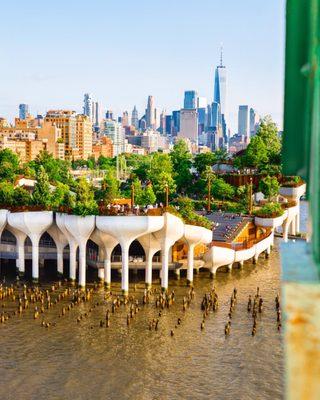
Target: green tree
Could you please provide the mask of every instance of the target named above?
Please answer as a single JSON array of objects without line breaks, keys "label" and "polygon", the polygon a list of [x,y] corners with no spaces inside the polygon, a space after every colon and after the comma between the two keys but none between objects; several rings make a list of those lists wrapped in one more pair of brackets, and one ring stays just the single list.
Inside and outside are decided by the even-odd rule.
[{"label": "green tree", "polygon": [[119,197],[119,183],[117,179],[116,178],[116,174],[114,169],[110,168],[108,168],[103,183],[104,193],[103,198],[105,202],[110,203],[116,198]]},{"label": "green tree", "polygon": [[196,168],[199,175],[203,175],[201,174],[208,168],[206,167],[210,167],[215,164],[216,160],[217,160],[216,157],[215,153],[209,152],[205,153],[201,153],[197,154],[194,158],[194,167]]},{"label": "green tree", "polygon": [[41,168],[44,168],[48,176],[49,181],[53,183],[59,182],[67,184],[73,184],[73,181],[69,171],[71,164],[67,161],[62,160],[54,158],[52,154],[51,154],[46,151],[41,151],[34,161],[31,161],[29,164],[30,167],[34,169],[37,174]]},{"label": "green tree", "polygon": [[269,164],[280,164],[281,141],[278,135],[278,130],[276,124],[272,120],[271,116],[265,116],[261,121],[259,127],[257,131],[257,136],[261,138],[265,145],[267,150],[268,160]]},{"label": "green tree", "polygon": [[175,194],[176,190],[176,185],[174,179],[173,179],[171,174],[167,172],[160,172],[156,178],[155,176],[153,182],[152,180],[153,186],[153,190],[158,200],[159,201],[164,202],[165,200],[165,193],[166,187],[168,184],[169,194],[170,195]]},{"label": "green tree", "polygon": [[269,200],[269,201],[277,195],[279,191],[280,185],[276,177],[266,176],[266,177],[262,179],[259,183],[259,189]]},{"label": "green tree", "polygon": [[[73,208],[74,205],[71,199],[75,196],[71,194],[69,186],[65,184],[58,182],[55,189],[52,194],[52,197],[51,202],[52,206],[55,210],[59,209],[60,206],[63,206]],[[71,197],[68,196],[70,195]]]},{"label": "green tree", "polygon": [[3,205],[12,205],[13,203],[13,201],[14,187],[12,183],[7,182],[3,181],[5,182],[0,182],[0,204]]},{"label": "green tree", "polygon": [[147,185],[144,189],[142,193],[142,199],[141,201],[143,206],[149,205],[153,205],[156,201],[156,196],[151,185]]},{"label": "green tree", "polygon": [[77,185],[76,192],[76,196],[75,205],[73,211],[76,215],[86,216],[89,215],[93,215],[97,214],[98,208],[97,204],[94,197],[94,191],[92,186],[87,182],[85,178],[80,178]]},{"label": "green tree", "polygon": [[216,178],[212,181],[211,186],[211,193],[213,198],[218,199],[226,200],[230,199],[230,200],[234,198],[235,192],[234,187],[231,185],[227,183],[221,178]]},{"label": "green tree", "polygon": [[18,186],[14,189],[13,194],[13,199],[12,204],[15,206],[27,206],[31,204],[32,203],[32,199],[30,193],[25,189],[22,187]]},{"label": "green tree", "polygon": [[132,184],[134,188],[134,192],[135,200],[134,199],[135,204],[139,205],[143,205],[143,191],[142,187],[141,182],[138,178],[135,178],[132,183]]},{"label": "green tree", "polygon": [[43,206],[47,209],[51,204],[51,194],[49,180],[48,175],[45,170],[43,166],[41,166],[38,171],[36,177],[36,182],[33,193],[32,198],[33,196],[33,202],[35,205],[39,205]]},{"label": "green tree", "polygon": [[0,151],[0,179],[3,180],[7,180],[13,182],[16,176],[19,172],[19,157],[9,149],[4,149]]},{"label": "green tree", "polygon": [[250,168],[260,169],[267,164],[269,159],[268,156],[268,151],[266,145],[263,140],[260,136],[256,135],[251,140],[247,148],[244,156],[242,157],[243,165]]},{"label": "green tree", "polygon": [[192,175],[190,171],[192,164],[191,160],[192,156],[185,141],[181,139],[176,142],[170,155],[172,163],[173,170],[173,174],[177,187],[178,193],[185,193],[190,186],[192,181]]}]

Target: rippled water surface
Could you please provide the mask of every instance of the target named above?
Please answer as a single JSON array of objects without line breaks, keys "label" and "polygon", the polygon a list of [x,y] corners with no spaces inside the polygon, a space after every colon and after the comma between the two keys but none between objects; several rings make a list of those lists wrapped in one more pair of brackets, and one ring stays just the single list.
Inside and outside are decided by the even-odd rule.
[{"label": "rippled water surface", "polygon": [[[141,400],[160,399],[270,399],[274,400],[283,398],[283,357],[282,334],[278,332],[274,299],[280,288],[280,260],[277,241],[269,259],[261,256],[257,264],[246,263],[241,271],[235,268],[231,273],[219,272],[213,282],[205,271],[195,276],[195,298],[186,312],[182,311],[182,300],[188,291],[184,276],[178,281],[170,279],[170,289],[175,291],[176,301],[172,307],[162,311],[158,331],[148,329],[149,321],[158,317],[159,309],[155,308],[154,301],[142,307],[128,327],[126,322],[128,307],[122,306],[111,317],[110,328],[99,327],[100,320],[104,320],[106,311],[110,306],[110,302],[104,302],[104,289],[97,290],[91,301],[74,308],[59,319],[62,306],[71,302],[66,300],[46,311],[43,318],[57,325],[47,329],[41,326],[41,319],[33,319],[33,305],[19,317],[15,316],[0,326],[0,375],[1,379],[0,397],[4,399],[137,399]],[[252,317],[247,311],[248,294],[255,295],[257,285],[264,300],[264,310],[258,317],[257,336],[251,337]],[[205,323],[205,329],[201,331],[202,312],[200,306],[203,295],[209,292],[214,284],[218,293],[220,306],[216,313],[211,312]],[[233,315],[230,336],[225,338],[224,329],[229,309],[230,297],[235,286],[238,291],[237,304]],[[140,277],[131,277],[131,293],[141,301],[144,287],[142,274]],[[100,303],[79,324],[76,317],[87,312],[96,301]],[[2,301],[5,305],[4,310],[12,311],[16,309],[11,302]],[[120,293],[119,277],[111,289],[115,293]],[[182,319],[181,325],[175,328],[178,316]],[[302,224],[305,225],[305,212],[303,207]],[[155,281],[154,286],[159,288],[159,281]],[[169,332],[173,329],[175,333],[172,338]],[[136,292],[132,285],[136,280]]]},{"label": "rippled water surface", "polygon": [[[110,308],[110,303],[96,307],[85,320],[77,324],[76,318],[91,308],[94,301],[103,302],[104,289],[97,290],[92,300],[69,311],[66,316],[59,318],[63,302],[44,313],[45,319],[56,324],[48,329],[41,327],[40,319],[33,320],[33,305],[20,317],[15,316],[1,326],[0,344],[1,348],[0,374],[1,378],[0,397],[6,399],[90,399],[203,399],[280,399],[283,390],[282,375],[283,371],[282,362],[283,354],[281,336],[277,330],[274,298],[279,289],[279,248],[275,247],[269,259],[260,258],[256,265],[246,264],[242,270],[234,269],[232,273],[218,273],[214,284],[218,293],[220,306],[215,314],[211,313],[205,323],[205,329],[201,331],[202,312],[199,305],[205,292],[209,292],[213,284],[206,271],[196,275],[195,284],[196,297],[190,307],[183,313],[181,300],[188,290],[185,279],[171,280],[170,288],[175,290],[176,296],[175,304],[162,312],[158,331],[148,331],[148,321],[159,316],[154,303],[143,306],[128,328],[126,322],[127,310],[123,305],[111,318],[111,327],[101,329],[98,322],[105,317],[106,308]],[[251,337],[252,317],[246,311],[248,294],[254,294],[259,285],[265,307],[258,323],[257,336]],[[226,339],[224,335],[224,325],[227,320],[230,297],[234,287],[238,288],[238,299],[232,323],[230,336]],[[142,300],[144,282],[139,282],[134,296]],[[115,283],[112,291],[119,291],[121,283]],[[174,328],[178,317],[182,318],[181,326]],[[4,309],[13,309],[8,302]],[[171,328],[176,334],[170,337]]]}]

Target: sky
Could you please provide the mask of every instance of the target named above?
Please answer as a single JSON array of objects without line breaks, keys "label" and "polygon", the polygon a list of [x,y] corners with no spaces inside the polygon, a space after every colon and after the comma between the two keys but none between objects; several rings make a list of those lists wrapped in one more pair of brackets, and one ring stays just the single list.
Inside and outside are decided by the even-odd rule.
[{"label": "sky", "polygon": [[284,62],[284,0],[134,0],[84,0],[26,1],[11,0],[1,3],[0,46],[0,115],[12,121],[18,113],[18,103],[28,103],[32,114],[43,113],[52,108],[66,108],[82,112],[83,93],[89,92],[101,104],[103,111],[110,109],[119,115],[126,109],[130,112],[135,104],[141,116],[144,112],[148,95],[153,95],[158,110],[165,109],[168,113],[183,106],[183,95],[185,90],[194,90],[212,102],[214,69],[219,62],[220,45],[223,44],[224,62],[227,68],[228,84],[227,93],[228,123],[233,134],[237,129],[237,113],[239,104],[249,104],[262,115],[270,114],[281,129],[282,122]]}]

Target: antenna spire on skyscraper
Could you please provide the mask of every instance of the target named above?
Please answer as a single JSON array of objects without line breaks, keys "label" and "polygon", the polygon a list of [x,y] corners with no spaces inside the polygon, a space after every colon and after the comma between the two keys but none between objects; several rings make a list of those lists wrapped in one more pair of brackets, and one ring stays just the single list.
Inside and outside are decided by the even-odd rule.
[{"label": "antenna spire on skyscraper", "polygon": [[221,42],[220,47],[220,65],[222,68],[223,64],[223,45]]}]

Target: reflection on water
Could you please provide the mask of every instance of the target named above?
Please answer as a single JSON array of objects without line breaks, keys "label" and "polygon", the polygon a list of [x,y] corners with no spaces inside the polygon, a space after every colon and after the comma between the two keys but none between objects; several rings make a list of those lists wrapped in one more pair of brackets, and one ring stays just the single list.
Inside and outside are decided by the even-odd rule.
[{"label": "reflection on water", "polygon": [[[15,316],[0,326],[1,333],[0,338],[1,353],[0,374],[1,378],[0,397],[6,399],[137,399],[141,400],[160,399],[255,399],[274,400],[283,398],[283,356],[282,335],[277,330],[275,303],[274,299],[280,288],[280,261],[277,241],[269,259],[260,258],[256,265],[245,263],[243,270],[235,269],[230,274],[219,272],[215,281],[210,280],[207,271],[195,276],[195,299],[186,311],[182,311],[182,300],[188,291],[185,278],[170,281],[170,289],[174,289],[177,302],[170,308],[162,311],[158,331],[148,329],[149,321],[159,316],[154,303],[143,306],[128,328],[127,323],[128,308],[122,306],[111,318],[110,328],[99,327],[100,320],[105,318],[106,309],[110,309],[110,302],[104,305],[104,289],[98,289],[91,301],[74,308],[63,317],[59,318],[62,306],[68,304],[67,300],[45,312],[45,319],[57,325],[47,329],[41,326],[41,319],[33,320],[33,306],[20,317]],[[255,294],[258,285],[264,301],[264,311],[258,318],[257,336],[251,337],[252,317],[247,311],[248,294]],[[200,304],[204,294],[209,292],[214,283],[217,291],[220,305],[218,311],[207,318],[204,330],[200,330],[202,315]],[[225,338],[224,331],[233,287],[238,289],[238,298],[232,320],[230,337]],[[141,301],[143,294],[143,276],[135,277],[137,288],[133,294]],[[302,201],[301,231],[305,231],[307,210],[306,203]],[[120,279],[113,284],[112,291],[120,293]],[[77,318],[86,312],[89,316],[77,324]],[[6,303],[4,309],[13,311],[13,304]],[[182,318],[182,324],[176,329],[177,317]],[[101,304],[88,312],[97,301]],[[175,334],[172,338],[169,333],[173,328]]]}]

